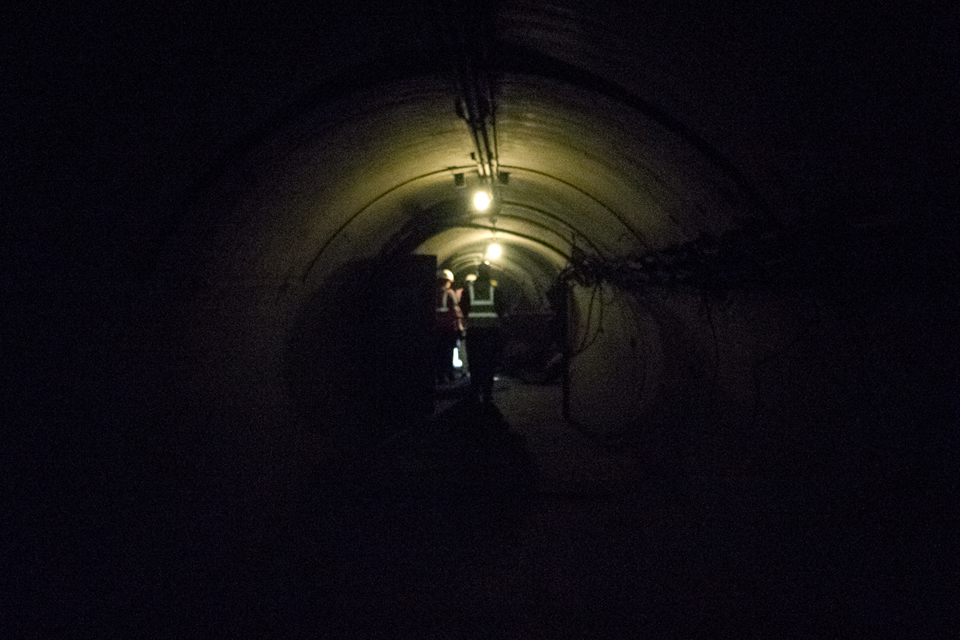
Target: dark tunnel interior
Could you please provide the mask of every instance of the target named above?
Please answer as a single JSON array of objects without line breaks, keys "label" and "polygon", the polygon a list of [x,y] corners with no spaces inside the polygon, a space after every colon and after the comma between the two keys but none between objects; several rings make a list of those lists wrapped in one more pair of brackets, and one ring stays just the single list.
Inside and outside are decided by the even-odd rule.
[{"label": "dark tunnel interior", "polygon": [[[168,5],[15,3],[3,22],[3,263],[4,513],[0,632],[10,638],[161,637],[391,638],[953,638],[960,631],[957,462],[960,416],[957,255],[960,148],[960,10],[950,2],[878,3],[856,7],[811,2],[749,8],[693,2],[419,1],[408,3],[285,3],[242,8],[204,2]],[[471,381],[482,367],[482,321],[468,318],[453,381],[436,382],[436,273],[447,268],[461,290],[486,261],[499,299],[499,362],[489,403],[471,399]]]}]

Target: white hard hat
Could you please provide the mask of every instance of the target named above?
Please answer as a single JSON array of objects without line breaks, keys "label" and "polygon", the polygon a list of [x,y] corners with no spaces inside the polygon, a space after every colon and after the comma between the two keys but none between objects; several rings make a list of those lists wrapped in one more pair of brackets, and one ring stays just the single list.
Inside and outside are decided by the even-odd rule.
[{"label": "white hard hat", "polygon": [[452,271],[448,269],[443,269],[445,270],[438,271],[437,274],[438,279],[444,279],[453,282],[454,279],[454,275]]}]

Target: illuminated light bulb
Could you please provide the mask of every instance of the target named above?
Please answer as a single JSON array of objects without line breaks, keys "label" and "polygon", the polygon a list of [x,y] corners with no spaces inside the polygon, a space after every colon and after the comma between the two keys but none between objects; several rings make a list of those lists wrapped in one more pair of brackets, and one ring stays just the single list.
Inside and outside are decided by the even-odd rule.
[{"label": "illuminated light bulb", "polygon": [[491,198],[489,194],[480,190],[479,192],[475,193],[473,200],[473,204],[475,208],[480,211],[484,211],[489,207],[491,202]]},{"label": "illuminated light bulb", "polygon": [[494,260],[499,259],[502,254],[502,249],[500,245],[496,243],[492,243],[487,247],[486,256],[487,260]]}]

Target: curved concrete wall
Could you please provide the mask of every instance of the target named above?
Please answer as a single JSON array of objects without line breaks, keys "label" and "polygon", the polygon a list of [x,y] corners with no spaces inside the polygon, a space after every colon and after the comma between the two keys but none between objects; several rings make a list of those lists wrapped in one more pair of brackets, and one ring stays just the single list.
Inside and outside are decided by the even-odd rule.
[{"label": "curved concrete wall", "polygon": [[[393,258],[415,251],[465,266],[493,232],[492,220],[445,222],[460,211],[450,197],[455,173],[476,171],[468,129],[456,113],[438,32],[422,11],[355,2],[340,12],[206,8],[109,11],[80,5],[16,16],[9,27],[14,63],[4,99],[4,160],[15,185],[3,199],[11,241],[4,261],[4,386],[12,392],[7,471],[16,490],[1,592],[13,595],[11,637],[91,631],[91,635],[175,636],[182,627],[234,637],[292,630],[291,590],[303,587],[302,564],[336,562],[306,541],[303,489],[316,468],[349,467],[382,432],[382,391],[368,385],[380,353],[369,299]],[[575,252],[616,260],[736,226],[764,207],[775,221],[845,229],[856,241],[845,245],[825,231],[797,269],[816,272],[812,289],[734,290],[719,298],[665,289],[623,291],[605,285],[591,308],[591,290],[576,288],[571,345],[589,345],[570,362],[569,414],[587,435],[693,479],[681,488],[772,483],[786,513],[826,539],[804,580],[847,580],[832,593],[855,596],[862,566],[881,574],[879,591],[860,596],[857,620],[873,619],[903,579],[905,620],[922,622],[952,611],[952,602],[925,588],[956,584],[948,535],[955,520],[958,359],[956,258],[956,10],[917,7],[846,12],[801,6],[750,12],[671,3],[658,7],[554,2],[501,6],[495,20],[503,53],[503,161],[512,173],[498,228],[518,248],[509,273],[536,300]],[[839,529],[880,533],[865,547]],[[817,584],[805,584],[792,594],[819,594]]]}]

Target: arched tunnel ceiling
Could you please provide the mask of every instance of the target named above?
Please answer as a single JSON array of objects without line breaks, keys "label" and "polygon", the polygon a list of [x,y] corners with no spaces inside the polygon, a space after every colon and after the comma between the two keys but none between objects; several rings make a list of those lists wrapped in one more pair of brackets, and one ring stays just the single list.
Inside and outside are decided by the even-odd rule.
[{"label": "arched tunnel ceiling", "polygon": [[[478,633],[565,631],[567,636],[636,605],[646,632],[660,626],[659,613],[684,623],[678,628],[719,633],[740,623],[787,621],[802,636],[824,629],[935,628],[956,603],[937,602],[955,501],[959,11],[955,2],[710,3],[701,1],[21,2],[5,8],[1,91],[6,474],[15,479],[5,603],[20,637],[54,637],[68,629],[250,629],[259,635],[307,635],[322,615],[369,615],[359,630],[415,605],[391,630],[443,634],[430,615],[449,617],[451,635],[486,621]],[[623,456],[610,457],[614,474],[553,448],[553,437],[539,438],[565,468],[560,492],[535,490],[533,508],[545,521],[513,509],[521,504],[498,491],[492,504],[535,537],[506,539],[486,514],[472,515],[519,555],[448,555],[445,538],[426,530],[425,545],[406,546],[407,534],[426,529],[464,530],[459,514],[446,525],[424,472],[375,493],[400,509],[370,511],[370,532],[398,522],[422,488],[428,521],[412,522],[387,536],[405,545],[352,545],[358,514],[336,491],[319,490],[316,465],[340,469],[351,488],[375,458],[314,430],[315,418],[333,425],[341,416],[317,411],[307,435],[296,415],[382,396],[377,377],[354,365],[360,342],[376,351],[404,341],[382,335],[371,290],[338,280],[345,294],[327,299],[318,283],[350,260],[403,251],[435,254],[445,265],[466,269],[492,234],[487,221],[460,218],[455,173],[473,176],[471,133],[455,111],[452,58],[437,24],[455,6],[476,8],[484,19],[497,103],[498,159],[509,174],[496,229],[509,242],[503,266],[532,293],[564,264],[573,237],[581,250],[614,257],[719,230],[765,211],[778,221],[817,217],[864,221],[884,230],[880,250],[838,288],[835,304],[808,304],[805,295],[724,308],[723,315],[694,299],[650,312],[650,322],[624,311],[598,354],[603,394],[587,396],[603,417],[624,405],[591,401],[625,394],[620,374],[628,368],[663,389],[666,418],[623,477]],[[411,561],[436,540],[430,589],[406,589]],[[443,477],[457,476],[456,508],[480,478],[504,474],[500,457],[489,475],[443,464]],[[595,539],[610,552],[579,554],[581,563],[615,569],[575,574],[570,541]],[[451,585],[471,606],[429,607],[430,591]],[[336,547],[312,547],[312,532],[327,529]],[[326,515],[301,497],[343,505]],[[383,584],[382,558],[400,570]],[[593,480],[609,479],[624,501]],[[614,529],[578,529],[586,520]]]},{"label": "arched tunnel ceiling", "polygon": [[[399,250],[435,254],[442,265],[476,264],[485,245],[495,235],[505,248],[504,265],[512,264],[515,272],[541,281],[552,277],[576,250],[608,258],[638,254],[690,239],[703,232],[718,233],[759,213],[742,179],[712,150],[665,118],[645,110],[627,94],[614,95],[569,79],[502,71],[491,81],[494,101],[490,129],[501,179],[483,178],[469,126],[454,108],[458,93],[447,74],[430,72],[352,92],[306,111],[241,161],[213,193],[219,210],[224,202],[235,201],[234,221],[215,221],[234,235],[228,270],[232,277],[275,277],[308,281],[345,260]],[[475,190],[492,188],[497,198],[493,214],[473,212],[467,201]]]},{"label": "arched tunnel ceiling", "polygon": [[[238,157],[211,193],[220,202],[235,202],[232,221],[219,212],[213,237],[225,231],[228,276],[312,281],[345,260],[399,250],[435,254],[443,265],[460,266],[475,261],[495,230],[516,273],[540,280],[562,267],[573,248],[610,259],[654,251],[707,232],[716,234],[759,216],[784,221],[801,212],[810,184],[791,183],[791,175],[821,160],[827,163],[816,171],[830,172],[838,157],[805,157],[794,130],[804,109],[826,98],[835,78],[806,78],[811,93],[784,95],[781,73],[798,50],[816,60],[826,54],[801,51],[807,37],[788,29],[789,17],[773,12],[744,15],[723,11],[705,14],[693,8],[618,11],[610,7],[587,15],[581,7],[564,3],[522,3],[510,5],[431,6],[420,23],[381,24],[383,43],[370,49],[341,50],[318,91]],[[480,179],[469,125],[454,109],[458,94],[456,62],[478,65],[488,82],[494,109],[487,122],[503,181],[497,183],[497,218],[471,213],[463,202]],[[866,136],[876,124],[871,113],[860,113],[851,136]],[[859,107],[847,94],[817,107],[840,111]],[[784,29],[785,46],[777,49],[767,28]],[[465,40],[441,43],[445,31],[463,33]],[[455,187],[454,175],[464,174],[466,188]],[[476,19],[481,25],[453,24],[461,19]],[[832,114],[849,125],[850,113]],[[829,30],[834,45],[842,32]]]},{"label": "arched tunnel ceiling", "polygon": [[17,132],[3,153],[27,184],[60,173],[79,191],[70,203],[54,203],[67,215],[78,206],[102,210],[72,250],[77,262],[100,265],[108,252],[120,268],[154,259],[158,252],[189,270],[180,245],[157,249],[172,228],[194,243],[197,255],[214,255],[224,276],[308,280],[343,256],[395,248],[429,251],[455,263],[481,243],[478,226],[428,220],[434,212],[451,211],[454,173],[474,174],[470,130],[454,111],[455,65],[461,55],[482,57],[495,96],[498,161],[510,178],[503,188],[498,230],[543,264],[559,265],[575,237],[583,250],[611,256],[654,249],[763,214],[785,221],[832,200],[829,190],[845,190],[836,200],[894,207],[912,200],[910,174],[936,177],[956,154],[955,83],[950,81],[957,11],[922,4],[854,10],[807,5],[742,9],[681,2],[633,4],[554,2],[389,4],[357,2],[331,13],[318,4],[233,11],[214,3],[198,3],[189,11],[79,7],[17,15],[10,25],[10,47],[26,65],[12,67],[9,130]]}]

